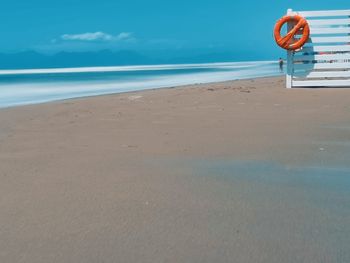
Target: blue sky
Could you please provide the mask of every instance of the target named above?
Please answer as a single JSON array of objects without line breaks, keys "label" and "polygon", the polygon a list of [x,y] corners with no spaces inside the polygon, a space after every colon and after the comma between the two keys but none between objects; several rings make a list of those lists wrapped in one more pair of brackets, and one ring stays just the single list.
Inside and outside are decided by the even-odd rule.
[{"label": "blue sky", "polygon": [[298,10],[350,9],[350,0],[265,0],[247,0],[243,1],[227,0],[176,0],[171,1],[161,0],[64,0],[57,1],[37,0],[3,1],[0,11],[1,22],[0,29],[1,38],[0,45],[0,52],[14,52],[32,49],[44,52],[73,51],[85,51],[105,49],[118,50],[126,49],[149,52],[166,52],[173,50],[184,54],[190,50],[205,50],[215,52],[225,51],[248,52],[273,58],[280,55],[282,51],[275,46],[272,36],[272,31],[275,21],[285,13],[287,8]]}]

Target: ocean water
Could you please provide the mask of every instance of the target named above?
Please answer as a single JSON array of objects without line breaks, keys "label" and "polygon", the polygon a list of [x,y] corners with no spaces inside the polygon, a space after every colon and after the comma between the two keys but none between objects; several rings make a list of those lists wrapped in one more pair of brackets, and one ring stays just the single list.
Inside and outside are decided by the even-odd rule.
[{"label": "ocean water", "polygon": [[0,70],[0,108],[15,106],[20,105],[33,104],[66,99],[107,94],[126,92],[150,89],[170,87],[200,83],[204,83],[261,77],[276,76],[280,74],[277,62],[271,61],[260,61],[258,62],[243,62],[221,63],[193,64],[160,65],[148,66],[93,67],[87,68],[36,69],[28,70]]}]

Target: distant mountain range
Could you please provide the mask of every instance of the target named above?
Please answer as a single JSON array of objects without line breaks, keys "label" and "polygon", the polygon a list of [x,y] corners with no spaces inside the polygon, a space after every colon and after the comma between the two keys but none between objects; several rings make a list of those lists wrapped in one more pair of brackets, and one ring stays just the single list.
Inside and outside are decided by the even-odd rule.
[{"label": "distant mountain range", "polygon": [[251,60],[262,60],[267,58],[258,58],[253,54],[234,54],[230,52],[211,52],[182,56],[174,54],[171,58],[165,56],[156,58],[152,55],[145,55],[135,51],[125,50],[120,51],[102,50],[101,51],[91,52],[61,52],[50,55],[44,54],[34,51],[25,51],[17,53],[0,53],[0,69],[17,69],[50,68],[73,67],[104,66],[133,65],[166,64],[189,63],[202,63]]}]

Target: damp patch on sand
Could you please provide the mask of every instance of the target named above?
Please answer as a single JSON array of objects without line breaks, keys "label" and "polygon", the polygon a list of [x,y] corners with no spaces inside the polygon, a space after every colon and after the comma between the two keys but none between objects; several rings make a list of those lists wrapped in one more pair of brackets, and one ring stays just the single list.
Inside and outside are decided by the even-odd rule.
[{"label": "damp patch on sand", "polygon": [[278,163],[263,161],[249,161],[202,159],[184,159],[180,160],[163,160],[166,167],[176,167],[176,172],[187,178],[191,191],[201,196],[203,203],[216,203],[215,213],[222,216],[216,224],[212,223],[212,231],[217,231],[224,226],[229,226],[231,222],[244,237],[253,249],[259,248],[270,260],[278,258],[286,262],[294,262],[295,257],[299,258],[298,262],[350,262],[350,223],[350,166],[335,167],[309,166],[300,167],[283,165]]}]

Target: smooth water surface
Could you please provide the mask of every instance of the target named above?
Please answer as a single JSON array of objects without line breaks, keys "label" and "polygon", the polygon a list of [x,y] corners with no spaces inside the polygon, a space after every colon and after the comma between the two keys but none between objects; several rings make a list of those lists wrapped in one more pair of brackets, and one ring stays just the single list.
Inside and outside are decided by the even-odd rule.
[{"label": "smooth water surface", "polygon": [[0,108],[13,106],[39,103],[72,98],[125,92],[185,85],[200,83],[206,83],[239,79],[273,76],[279,75],[280,73],[276,62],[236,62],[231,63],[189,64],[167,65],[143,66],[100,67],[88,68],[48,69],[18,70],[0,70]]}]

